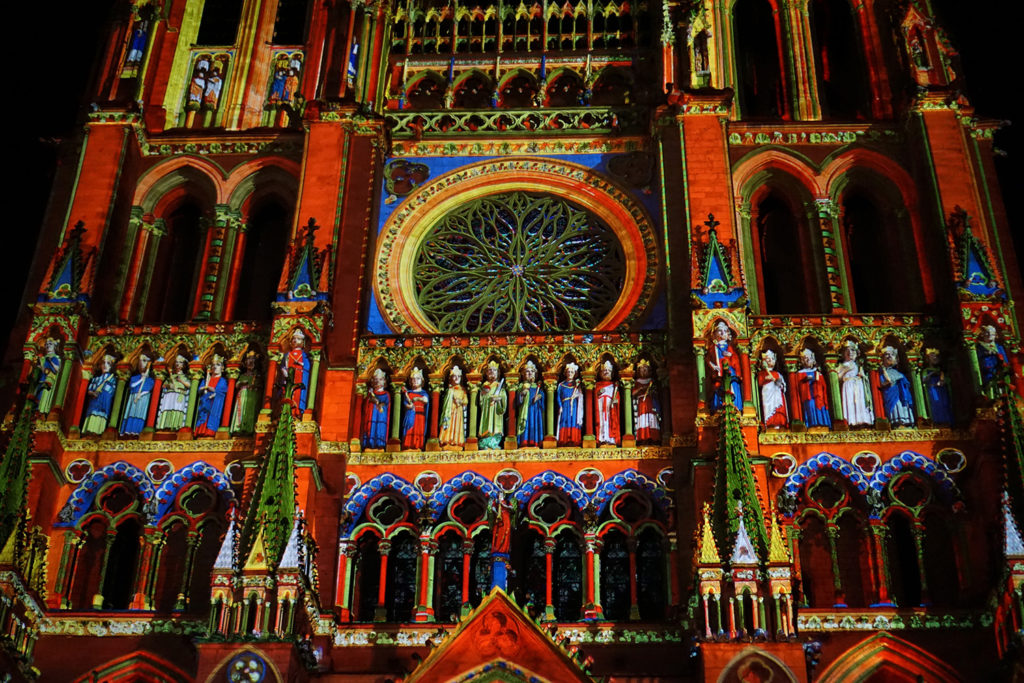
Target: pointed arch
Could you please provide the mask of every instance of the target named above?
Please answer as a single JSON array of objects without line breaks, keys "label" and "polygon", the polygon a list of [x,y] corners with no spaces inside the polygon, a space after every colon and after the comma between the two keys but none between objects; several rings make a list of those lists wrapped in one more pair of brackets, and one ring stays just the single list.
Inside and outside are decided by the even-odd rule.
[{"label": "pointed arch", "polygon": [[343,526],[343,534],[348,536],[362,515],[367,504],[374,495],[384,490],[391,490],[405,497],[415,510],[420,511],[424,508],[427,499],[409,482],[403,478],[386,472],[371,479],[350,494],[349,498],[344,507],[344,511],[349,517],[348,523]]},{"label": "pointed arch", "polygon": [[[755,647],[747,647],[732,658],[723,668],[717,680],[720,683],[735,680],[745,680],[742,675],[751,666],[767,668],[773,672],[782,674],[789,683],[796,683],[798,679],[784,662],[774,655],[763,649]],[[778,680],[773,675],[772,680]]]},{"label": "pointed arch", "polygon": [[868,484],[871,489],[881,492],[895,475],[906,469],[915,469],[934,481],[943,493],[957,499],[961,498],[961,493],[955,482],[938,462],[924,455],[909,450],[901,453],[887,461],[875,470]]},{"label": "pointed arch", "polygon": [[602,486],[592,495],[591,500],[597,514],[601,514],[607,504],[617,491],[631,485],[648,492],[656,504],[665,511],[671,506],[671,499],[663,488],[655,481],[635,469],[631,468],[608,478]]},{"label": "pointed arch", "polygon": [[496,500],[498,493],[497,487],[490,481],[473,471],[466,471],[447,480],[434,494],[429,504],[432,519],[436,521],[444,511],[450,499],[457,493],[468,488],[478,490],[487,500]]},{"label": "pointed arch", "polygon": [[822,469],[829,469],[848,481],[862,494],[867,494],[869,486],[869,481],[858,468],[848,461],[840,457],[823,451],[811,458],[797,468],[787,479],[784,488],[787,493],[796,496],[806,483]]},{"label": "pointed arch", "polygon": [[95,681],[136,681],[142,683],[190,683],[194,678],[168,660],[146,651],[137,651],[114,659],[74,680],[73,683],[91,683]]},{"label": "pointed arch", "polygon": [[839,656],[818,678],[818,683],[837,683],[854,680],[866,680],[873,673],[888,669],[897,671],[909,680],[917,679],[937,683],[956,683],[963,680],[953,668],[927,651],[888,632],[882,631],[865,639]]},{"label": "pointed arch", "polygon": [[528,502],[535,492],[546,487],[556,488],[565,493],[575,504],[580,511],[586,506],[588,499],[587,495],[579,485],[558,472],[548,470],[532,477],[523,482],[513,497],[521,504]]},{"label": "pointed arch", "polygon": [[200,480],[209,481],[230,506],[235,503],[235,495],[229,480],[221,471],[204,461],[197,461],[175,472],[161,483],[155,494],[152,518],[154,522],[159,522],[170,508],[178,492],[187,484],[193,481]]},{"label": "pointed arch", "polygon": [[134,484],[142,500],[142,510],[148,510],[154,495],[153,486],[143,471],[124,461],[118,461],[94,472],[74,490],[59,514],[54,526],[65,527],[74,527],[91,507],[97,493],[103,484],[111,480],[121,480]]}]

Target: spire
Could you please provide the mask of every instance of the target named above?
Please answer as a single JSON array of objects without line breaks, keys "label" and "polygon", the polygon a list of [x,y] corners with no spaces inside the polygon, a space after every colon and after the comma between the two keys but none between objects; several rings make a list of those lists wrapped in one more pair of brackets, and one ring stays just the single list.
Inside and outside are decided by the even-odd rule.
[{"label": "spire", "polygon": [[768,563],[778,564],[783,563],[788,565],[791,561],[788,549],[782,535],[775,510],[772,507],[769,511],[770,521]]},{"label": "spire", "polygon": [[743,517],[742,501],[737,501],[736,509],[739,522],[732,554],[730,561],[730,565],[755,565],[759,563],[759,557],[752,543],[746,528],[746,524]]},{"label": "spire", "polygon": [[719,549],[724,555],[733,556],[736,545],[743,539],[739,537],[741,530],[758,557],[765,557],[767,548],[765,525],[756,482],[741,429],[739,412],[733,404],[731,394],[726,392],[725,404],[720,412],[719,433],[713,503],[713,525]]},{"label": "spire", "polygon": [[289,261],[289,270],[287,282],[287,290],[279,300],[314,300],[324,298],[324,293],[319,290],[322,269],[328,252],[326,248],[322,250],[316,250],[314,235],[319,228],[314,217],[310,217],[307,224],[303,229],[303,233],[296,238]]},{"label": "spire", "polygon": [[1008,375],[998,386],[999,421],[1002,435],[1003,447],[1005,486],[1004,493],[1004,507],[1015,527],[1019,530],[1024,519],[1024,419],[1019,399],[1012,387],[1011,380]]},{"label": "spire", "polygon": [[[242,546],[246,569],[272,569],[276,567],[283,553],[294,522],[296,503],[294,468],[295,444],[292,406],[290,398],[284,398],[282,403],[255,486],[241,534]],[[285,396],[291,395],[287,390]]]},{"label": "spire", "polygon": [[55,257],[53,263],[48,284],[41,298],[53,301],[68,302],[78,300],[82,292],[82,285],[86,269],[90,262],[92,253],[83,252],[82,245],[82,237],[86,230],[84,222],[78,221],[72,229],[68,232],[66,241]]},{"label": "spire", "polygon": [[229,571],[234,569],[234,553],[237,534],[235,516],[233,513],[230,518],[229,525],[212,569],[217,570],[227,570]]},{"label": "spire", "polygon": [[982,297],[1003,296],[1003,292],[995,273],[985,245],[973,234],[970,223],[970,217],[963,208],[957,205],[947,220],[947,224],[952,242],[951,247],[957,284],[961,291],[971,297]]},{"label": "spire", "polygon": [[[4,493],[0,498],[0,548],[10,545],[11,538],[17,536],[18,528],[24,518],[24,510],[29,478],[28,457],[32,447],[32,431],[36,402],[34,398],[27,397],[13,428],[9,441],[0,461],[0,482],[3,482]],[[17,539],[11,549],[14,555],[18,555]]]},{"label": "spire", "polygon": [[1005,491],[1002,492],[1002,509],[1004,525],[1004,554],[1006,558],[1015,557],[1024,557],[1024,542],[1021,537],[1019,529],[1010,510],[1009,501],[1009,497]]},{"label": "spire", "polygon": [[701,535],[699,543],[698,558],[698,563],[702,565],[720,565],[721,561],[713,533],[711,523],[711,507],[709,503],[705,502],[703,509],[703,515]]},{"label": "spire", "polygon": [[295,517],[291,532],[280,562],[278,569],[298,572],[299,568],[299,549],[301,534],[300,524],[302,520],[301,511]]},{"label": "spire", "polygon": [[716,228],[721,223],[716,220],[713,214],[708,214],[708,219],[704,222],[706,237],[700,248],[696,269],[699,273],[699,281],[696,289],[691,293],[705,308],[728,307],[735,306],[744,295],[743,286],[733,277],[730,254],[731,249],[719,241]]}]

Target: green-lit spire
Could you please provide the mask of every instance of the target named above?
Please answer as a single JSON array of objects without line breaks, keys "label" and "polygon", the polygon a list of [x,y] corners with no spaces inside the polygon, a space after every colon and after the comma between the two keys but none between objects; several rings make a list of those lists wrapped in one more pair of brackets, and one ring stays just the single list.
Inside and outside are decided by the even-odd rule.
[{"label": "green-lit spire", "polygon": [[294,523],[296,501],[294,469],[295,443],[292,406],[289,397],[282,401],[279,415],[273,427],[273,433],[259,473],[242,531],[242,552],[240,556],[244,568],[257,569],[275,569],[283,553]]},{"label": "green-lit spire", "polygon": [[726,403],[719,413],[720,417],[713,505],[713,525],[721,557],[731,557],[740,525],[740,515],[742,514],[746,531],[760,558],[765,558],[767,554],[766,530],[755,478],[741,429],[739,412],[733,404],[731,394],[726,391]]},{"label": "green-lit spire", "polygon": [[[0,499],[0,548],[6,547],[24,519],[24,509],[29,478],[28,458],[32,447],[32,429],[36,403],[35,398],[29,397],[25,401],[14,425],[9,441],[0,461],[0,482],[3,482],[4,492]],[[15,555],[19,551],[15,547]]]}]

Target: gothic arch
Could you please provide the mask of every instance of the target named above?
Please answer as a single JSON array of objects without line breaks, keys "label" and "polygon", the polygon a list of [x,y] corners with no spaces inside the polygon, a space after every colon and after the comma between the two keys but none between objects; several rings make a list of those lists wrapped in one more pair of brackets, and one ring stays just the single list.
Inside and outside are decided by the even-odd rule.
[{"label": "gothic arch", "polygon": [[449,479],[434,493],[429,504],[432,514],[432,518],[436,521],[444,511],[450,499],[457,493],[466,489],[478,490],[489,502],[497,498],[498,488],[490,481],[473,471],[467,471]]},{"label": "gothic arch", "polygon": [[809,480],[825,469],[832,471],[850,483],[862,494],[866,494],[869,487],[869,482],[857,467],[845,459],[826,452],[814,456],[798,467],[788,478],[783,488],[788,495],[796,496]]},{"label": "gothic arch", "polygon": [[176,471],[162,482],[155,494],[153,517],[155,523],[160,521],[170,508],[177,494],[182,487],[193,481],[201,480],[208,481],[224,498],[228,504],[234,504],[235,496],[230,482],[225,475],[216,468],[203,461],[198,461]]},{"label": "gothic arch", "polygon": [[245,647],[230,653],[221,659],[219,663],[213,668],[213,672],[205,679],[205,683],[213,683],[217,681],[227,680],[227,669],[230,663],[240,656],[249,655],[259,659],[265,666],[265,672],[264,683],[278,683],[283,680],[280,671],[272,658],[266,656],[253,647]]},{"label": "gothic arch", "polygon": [[210,205],[226,202],[228,184],[225,179],[226,175],[221,167],[209,159],[187,155],[174,157],[156,165],[144,172],[137,183],[132,205],[142,207],[145,213],[158,213],[169,193],[182,186],[189,185],[201,195],[201,202]]},{"label": "gothic arch", "polygon": [[299,165],[293,161],[270,157],[247,162],[236,167],[225,180],[225,202],[233,209],[243,211],[256,195],[276,194],[284,201],[294,203],[298,185]]},{"label": "gothic arch", "polygon": [[[786,664],[776,656],[762,649],[754,647],[748,647],[740,652],[731,659],[722,670],[717,679],[717,683],[724,683],[735,680],[747,680],[741,675],[749,670],[751,666],[766,668],[776,674],[781,674],[790,683],[795,683],[799,681]],[[773,675],[770,680],[782,682]],[[754,680],[758,680],[755,675]]]},{"label": "gothic arch", "polygon": [[601,514],[615,493],[631,484],[637,488],[649,493],[654,503],[663,510],[667,510],[671,505],[671,499],[658,483],[635,469],[628,469],[608,478],[597,491],[592,494],[591,501],[597,514]]},{"label": "gothic arch", "polygon": [[551,487],[562,491],[572,500],[580,511],[587,503],[587,496],[580,486],[558,472],[549,470],[529,478],[522,483],[513,497],[521,504],[528,502],[535,492],[546,487]]},{"label": "gothic arch", "polygon": [[145,651],[138,651],[112,660],[101,666],[94,669],[74,680],[73,683],[91,683],[95,681],[131,681],[141,683],[188,683],[193,681],[193,677],[169,661],[152,653]]},{"label": "gothic arch", "polygon": [[963,680],[953,668],[927,651],[888,632],[882,631],[862,641],[839,656],[818,678],[819,683],[836,683],[867,680],[870,675],[881,670],[894,670],[908,679],[917,678],[935,683],[958,683]]},{"label": "gothic arch", "polygon": [[115,479],[122,480],[134,485],[142,500],[141,509],[147,510],[155,494],[152,485],[144,472],[124,461],[118,461],[94,472],[74,490],[61,511],[54,526],[75,527],[83,516],[91,507],[97,493],[104,483]]},{"label": "gothic arch", "polygon": [[344,508],[345,513],[349,516],[349,522],[343,526],[343,533],[349,534],[362,515],[366,505],[374,495],[383,490],[389,489],[404,497],[417,511],[422,510],[426,502],[424,496],[410,483],[402,478],[390,473],[383,473],[365,483],[350,494]]},{"label": "gothic arch", "polygon": [[871,489],[881,492],[895,475],[906,469],[914,469],[920,472],[935,482],[943,493],[957,499],[961,496],[960,490],[954,481],[937,462],[921,454],[911,451],[905,451],[888,460],[875,470],[868,484]]}]

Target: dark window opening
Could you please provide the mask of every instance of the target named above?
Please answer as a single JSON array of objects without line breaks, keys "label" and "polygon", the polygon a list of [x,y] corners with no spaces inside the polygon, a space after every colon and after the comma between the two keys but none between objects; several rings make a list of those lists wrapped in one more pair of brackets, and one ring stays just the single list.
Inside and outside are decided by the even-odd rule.
[{"label": "dark window opening", "polygon": [[203,13],[196,42],[196,46],[227,46],[235,43],[242,8],[243,0],[206,0],[203,9]]},{"label": "dark window opening", "polygon": [[849,3],[845,0],[813,0],[810,4],[810,20],[813,36],[815,64],[823,113],[826,117],[846,119],[863,119],[869,114],[867,72],[861,56],[861,50],[857,40],[856,25]]},{"label": "dark window opening", "polygon": [[118,526],[114,541],[110,546],[102,592],[104,609],[128,609],[131,603],[135,581],[141,529],[137,521],[129,519],[123,522]]},{"label": "dark window opening", "polygon": [[271,317],[271,304],[275,299],[287,252],[291,225],[291,213],[279,201],[269,200],[259,205],[251,212],[245,240],[242,268],[240,273],[233,318],[240,320],[268,321]]},{"label": "dark window opening", "polygon": [[175,209],[166,219],[166,234],[160,239],[149,286],[143,322],[154,323],[182,322],[188,320],[202,257],[202,237],[205,233],[201,226],[201,210],[197,204],[187,201]]},{"label": "dark window opening", "polygon": [[273,43],[279,45],[298,45],[305,42],[305,36],[308,12],[308,0],[278,0],[278,7],[274,30]]},{"label": "dark window opening", "polygon": [[776,21],[770,4],[765,0],[740,0],[733,8],[739,100],[743,118],[786,118],[787,110],[785,102],[783,71],[780,60]]}]

